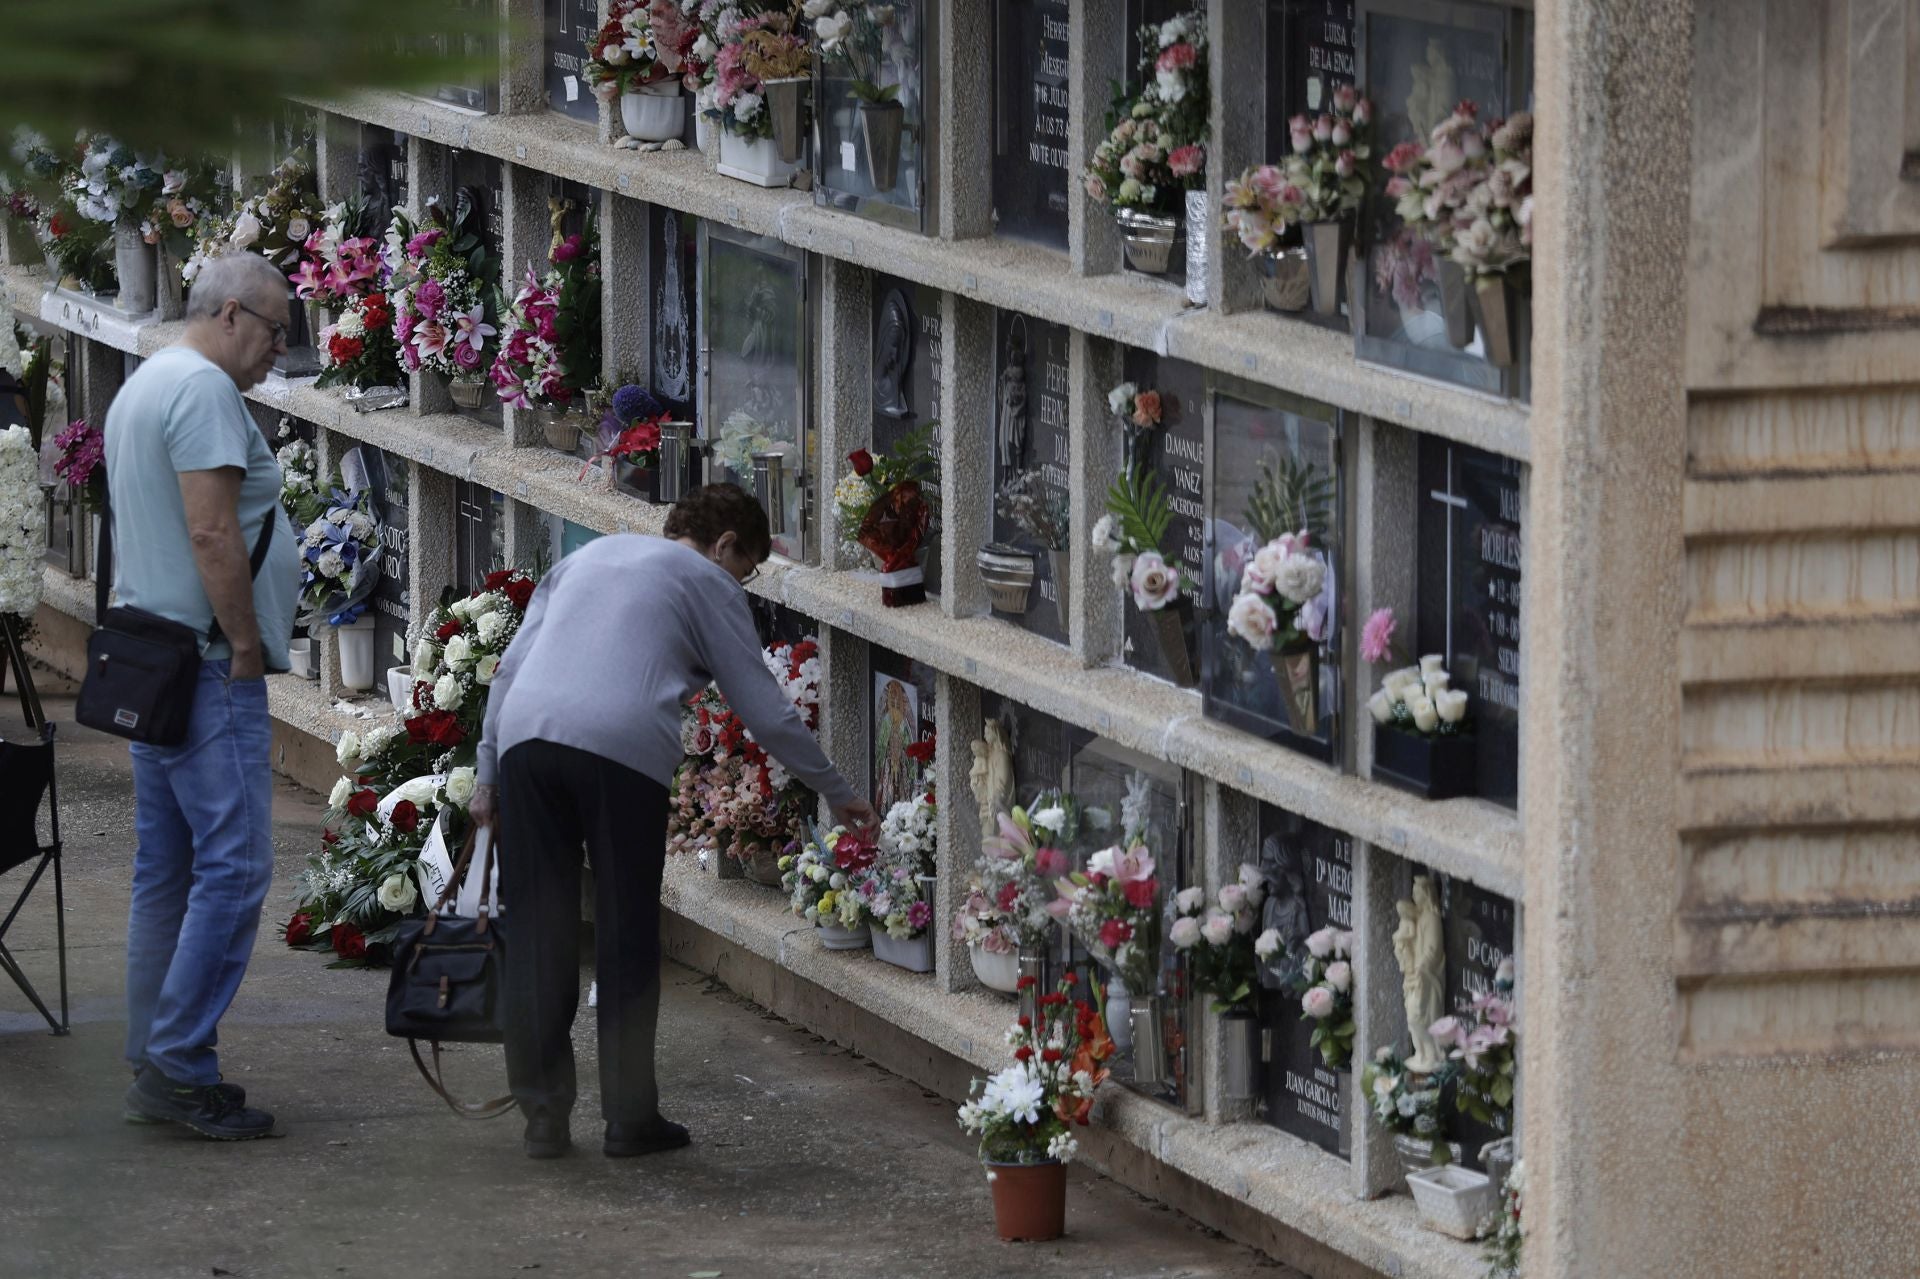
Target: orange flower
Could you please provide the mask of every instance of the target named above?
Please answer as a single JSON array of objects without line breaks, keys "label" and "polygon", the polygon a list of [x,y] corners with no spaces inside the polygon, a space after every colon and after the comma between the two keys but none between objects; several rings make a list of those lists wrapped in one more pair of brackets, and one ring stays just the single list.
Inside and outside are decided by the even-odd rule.
[{"label": "orange flower", "polygon": [[1136,426],[1149,427],[1157,425],[1161,421],[1162,411],[1161,396],[1156,390],[1146,390],[1138,393],[1135,397],[1133,419]]}]

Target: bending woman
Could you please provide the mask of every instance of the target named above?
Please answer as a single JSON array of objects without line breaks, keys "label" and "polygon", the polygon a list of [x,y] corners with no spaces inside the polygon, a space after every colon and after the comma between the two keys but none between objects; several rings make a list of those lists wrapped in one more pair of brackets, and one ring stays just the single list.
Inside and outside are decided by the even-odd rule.
[{"label": "bending woman", "polygon": [[607,1156],[637,1155],[686,1145],[687,1130],[659,1115],[654,1046],[660,994],[660,895],[672,780],[682,756],[680,725],[683,704],[714,681],[760,745],[827,800],[839,822],[870,827],[875,815],[834,768],[763,662],[761,646],[742,587],[771,552],[767,520],[757,501],[736,486],[717,484],[695,490],[673,508],[662,537],[618,535],[599,538],[559,562],[539,587],[491,685],[471,812],[477,823],[499,823],[502,901],[511,905],[510,957],[503,974],[510,1089],[526,1115],[525,1150],[533,1158],[565,1154],[576,1085],[571,1029],[579,998],[578,947],[583,843],[594,868],[600,1076]]}]

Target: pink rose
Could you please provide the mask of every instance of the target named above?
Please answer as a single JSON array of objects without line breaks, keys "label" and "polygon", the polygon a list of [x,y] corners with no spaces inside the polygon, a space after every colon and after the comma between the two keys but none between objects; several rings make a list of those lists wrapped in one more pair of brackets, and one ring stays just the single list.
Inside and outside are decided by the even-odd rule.
[{"label": "pink rose", "polygon": [[479,348],[467,343],[459,343],[453,347],[453,360],[457,367],[469,371],[477,370],[482,365],[482,355]]},{"label": "pink rose", "polygon": [[421,284],[414,294],[414,305],[421,317],[430,320],[437,319],[445,301],[444,289],[437,280],[428,279]]},{"label": "pink rose", "polygon": [[1197,144],[1189,144],[1175,149],[1170,155],[1168,162],[1170,169],[1176,176],[1185,177],[1195,175],[1203,170],[1206,157],[1205,148]]},{"label": "pink rose", "polygon": [[1333,992],[1323,985],[1316,985],[1307,990],[1302,999],[1302,1010],[1308,1016],[1321,1021],[1334,1013],[1336,1000]]},{"label": "pink rose", "polygon": [[1037,873],[1043,878],[1053,879],[1067,874],[1071,867],[1070,860],[1064,852],[1056,848],[1044,847],[1037,850],[1035,861]]}]

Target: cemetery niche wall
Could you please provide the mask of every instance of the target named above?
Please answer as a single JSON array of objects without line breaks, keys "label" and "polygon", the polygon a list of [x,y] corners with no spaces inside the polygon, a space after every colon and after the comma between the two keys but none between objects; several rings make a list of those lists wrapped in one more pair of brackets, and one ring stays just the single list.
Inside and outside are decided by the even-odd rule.
[{"label": "cemetery niche wall", "polygon": [[[1160,425],[1141,428],[1123,417],[1107,424],[1123,436],[1123,466],[1142,470],[1156,482],[1167,506],[1167,533],[1159,549],[1166,562],[1178,570],[1184,583],[1199,585],[1206,579],[1206,371],[1195,365],[1130,347],[1123,357],[1124,379],[1140,392],[1158,395]],[[1185,594],[1162,610],[1144,611],[1128,586],[1119,587],[1124,596],[1123,655],[1127,665],[1187,687],[1197,685],[1200,659],[1192,596]],[[1090,568],[1097,581],[1107,566],[1096,561]]]},{"label": "cemetery niche wall", "polygon": [[[1069,439],[1070,330],[1013,312],[999,312],[995,320],[994,423],[991,452],[993,542],[979,559],[994,609],[1032,632],[1063,644],[1068,640],[1067,591],[1062,589],[1072,561],[1068,479]],[[1032,590],[1020,582],[1024,572]]]},{"label": "cemetery niche wall", "polygon": [[1207,571],[1201,600],[1204,709],[1208,715],[1322,760],[1337,763],[1341,724],[1341,634],[1345,511],[1342,495],[1344,444],[1340,413],[1329,406],[1233,379],[1215,377],[1207,397]]},{"label": "cemetery niche wall", "polygon": [[1064,251],[1067,247],[1070,176],[1067,165],[1069,117],[1069,6],[1066,0],[994,0],[994,70],[992,179],[995,232]]},{"label": "cemetery niche wall", "polygon": [[[890,454],[905,435],[939,418],[943,371],[941,291],[893,276],[874,276],[872,326],[871,449],[878,454]],[[935,521],[922,547],[926,589],[930,595],[940,591],[941,490],[937,473],[923,487],[935,510]],[[934,426],[931,437],[932,456],[937,466],[941,445],[941,427]]]},{"label": "cemetery niche wall", "polygon": [[888,4],[850,6],[848,33],[814,61],[815,203],[914,231],[927,231],[936,180],[933,159],[938,154],[938,79],[926,73],[937,41],[939,6],[927,0],[893,0]]}]

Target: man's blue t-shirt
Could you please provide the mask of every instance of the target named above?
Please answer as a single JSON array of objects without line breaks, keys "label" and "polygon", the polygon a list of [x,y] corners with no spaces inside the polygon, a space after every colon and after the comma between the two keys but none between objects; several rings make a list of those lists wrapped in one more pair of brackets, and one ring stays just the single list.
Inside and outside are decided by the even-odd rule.
[{"label": "man's blue t-shirt", "polygon": [[[193,558],[178,473],[232,467],[245,471],[237,509],[242,538],[249,555],[267,517],[278,522],[267,557],[254,581],[254,603],[266,669],[278,672],[289,669],[288,648],[301,577],[296,539],[280,502],[282,475],[273,453],[231,377],[191,347],[176,346],[163,349],[140,366],[114,397],[104,425],[105,456],[114,529],[115,583],[119,601],[208,633],[215,617]],[[230,658],[231,647],[223,640],[204,651],[208,660]]]}]

